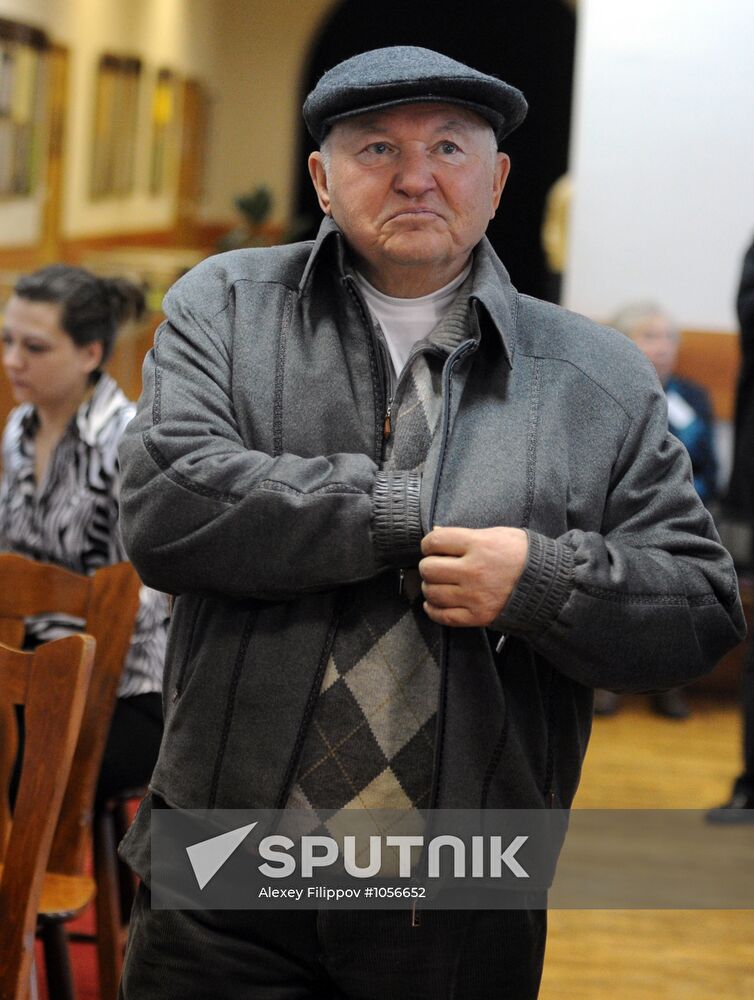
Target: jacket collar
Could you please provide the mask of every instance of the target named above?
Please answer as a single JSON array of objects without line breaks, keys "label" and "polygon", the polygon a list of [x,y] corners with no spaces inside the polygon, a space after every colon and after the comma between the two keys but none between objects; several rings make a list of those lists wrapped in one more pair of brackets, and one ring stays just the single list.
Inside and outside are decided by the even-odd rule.
[{"label": "jacket collar", "polygon": [[499,337],[509,368],[513,367],[513,357],[515,353],[518,293],[512,285],[507,271],[493,249],[491,244],[485,235],[475,249],[472,275],[473,281],[470,298],[482,336],[487,332],[494,332]]},{"label": "jacket collar", "polygon": [[335,255],[335,261],[338,275],[344,277],[346,268],[345,241],[341,232],[330,216],[325,216],[323,219],[300,282],[298,291],[300,297],[304,295],[312,279],[316,267],[321,257],[325,257],[331,253]]},{"label": "jacket collar", "polygon": [[[508,273],[485,235],[475,249],[469,298],[482,337],[492,332],[500,339],[508,365],[512,368],[515,345],[517,293],[510,281]],[[331,216],[326,216],[323,220],[299,284],[299,297],[305,294],[320,260],[330,257],[340,278],[344,279],[348,269],[346,240]]]}]

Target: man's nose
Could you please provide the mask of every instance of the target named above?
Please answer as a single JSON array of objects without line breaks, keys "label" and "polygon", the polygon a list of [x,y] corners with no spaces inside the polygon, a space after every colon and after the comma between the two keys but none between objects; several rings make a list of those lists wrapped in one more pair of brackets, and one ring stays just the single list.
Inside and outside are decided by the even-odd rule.
[{"label": "man's nose", "polygon": [[394,183],[395,189],[411,197],[418,197],[435,186],[435,179],[429,154],[423,149],[409,149],[402,150],[399,160]]}]

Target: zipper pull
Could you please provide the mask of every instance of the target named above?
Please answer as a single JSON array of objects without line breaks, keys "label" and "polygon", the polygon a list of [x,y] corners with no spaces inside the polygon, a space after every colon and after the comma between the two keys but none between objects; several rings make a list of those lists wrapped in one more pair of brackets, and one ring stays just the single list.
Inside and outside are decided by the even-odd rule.
[{"label": "zipper pull", "polygon": [[402,596],[403,592],[405,575],[405,570],[400,567],[398,577],[398,595]]},{"label": "zipper pull", "polygon": [[383,439],[386,440],[390,437],[392,431],[391,418],[391,414],[393,401],[392,397],[388,399],[386,412],[385,414],[383,426]]}]

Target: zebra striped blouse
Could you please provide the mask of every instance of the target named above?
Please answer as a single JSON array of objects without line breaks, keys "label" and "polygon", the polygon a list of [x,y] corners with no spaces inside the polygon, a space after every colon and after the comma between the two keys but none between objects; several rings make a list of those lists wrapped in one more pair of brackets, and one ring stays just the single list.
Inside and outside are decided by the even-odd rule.
[{"label": "zebra striped blouse", "polygon": [[[40,560],[53,562],[81,574],[126,559],[118,526],[120,479],[117,452],[119,439],[136,411],[110,376],[102,373],[91,398],[82,405],[52,454],[44,480],[38,489],[34,466],[34,443],[38,420],[34,406],[26,403],[12,410],[4,430],[2,446],[3,471],[0,483],[0,550],[11,551]],[[166,596],[142,585],[134,633],[118,691],[119,698],[161,690],[168,612]],[[28,620],[27,633],[37,641],[46,641],[82,627],[83,623],[62,615]]]}]

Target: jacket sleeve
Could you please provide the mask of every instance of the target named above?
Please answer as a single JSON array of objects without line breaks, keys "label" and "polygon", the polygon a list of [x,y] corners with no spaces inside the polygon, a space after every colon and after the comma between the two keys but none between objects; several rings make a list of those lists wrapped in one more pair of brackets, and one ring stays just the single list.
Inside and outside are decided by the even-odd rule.
[{"label": "jacket sleeve", "polygon": [[689,681],[711,669],[721,656],[745,636],[745,627],[732,560],[719,541],[712,519],[695,493],[687,452],[668,431],[661,392],[644,388],[615,466],[599,533],[574,530],[552,539],[530,530],[528,560],[520,579],[495,626],[503,631],[519,635],[559,670],[584,685],[622,691],[638,691],[665,688]]},{"label": "jacket sleeve", "polygon": [[166,298],[167,321],[161,326],[143,368],[144,388],[135,417],[121,441],[121,526],[126,551],[146,584],[164,592],[207,591],[238,598],[283,599],[372,577],[389,566],[417,563],[421,533],[418,473],[384,473],[363,453],[304,458],[289,454],[271,455],[248,448],[237,427],[231,393],[233,325],[227,306],[208,316],[200,295],[182,296],[180,283]]}]

